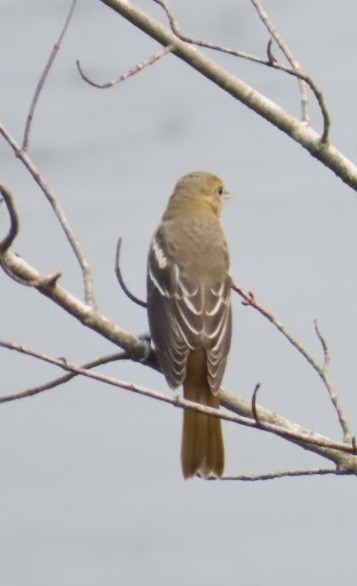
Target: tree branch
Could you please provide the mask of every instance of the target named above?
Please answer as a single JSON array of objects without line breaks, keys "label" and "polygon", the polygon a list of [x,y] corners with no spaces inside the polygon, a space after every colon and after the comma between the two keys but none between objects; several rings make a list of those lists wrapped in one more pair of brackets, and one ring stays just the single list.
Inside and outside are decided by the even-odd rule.
[{"label": "tree branch", "polygon": [[[153,0],[162,7],[168,17],[171,30],[178,38],[186,43],[232,55],[261,65],[268,66],[292,76],[296,77],[299,83],[301,98],[303,123],[307,125],[309,121],[308,106],[308,101],[306,87],[308,85],[314,94],[320,108],[323,120],[323,131],[321,137],[321,143],[328,143],[330,124],[330,119],[323,95],[309,76],[303,73],[298,63],[293,56],[286,44],[281,38],[271,23],[268,16],[263,10],[259,2],[255,0],[251,0],[261,19],[272,36],[267,47],[268,61],[247,53],[189,37],[185,35],[179,30],[177,21],[173,13],[165,0]],[[290,68],[278,62],[272,55],[271,44],[272,39],[274,39],[282,52],[288,60],[291,66]]]},{"label": "tree branch", "polygon": [[[352,439],[352,435],[347,416],[343,409],[338,396],[334,389],[328,377],[329,357],[329,352],[327,343],[320,332],[315,319],[315,330],[323,349],[324,355],[324,363],[322,367],[296,338],[290,334],[282,323],[269,311],[259,303],[256,300],[252,292],[247,292],[232,281],[232,289],[238,293],[243,299],[243,304],[252,307],[267,319],[303,357],[310,365],[320,378],[325,388],[334,407],[341,427],[343,432],[344,440],[349,443]],[[254,400],[253,403],[253,411],[254,409]]]},{"label": "tree branch", "polygon": [[[247,400],[241,395],[221,389],[220,394],[220,400],[222,405],[237,414],[254,422],[251,426],[280,436],[304,449],[315,453],[334,462],[339,470],[355,471],[352,473],[357,473],[357,465],[356,448],[353,442],[349,443],[331,442],[328,444],[321,439],[323,437],[271,411],[260,406],[256,406],[256,410],[258,414],[258,422],[256,421],[252,408],[252,402]],[[345,452],[349,453],[348,457]],[[285,430],[281,434],[281,430]],[[311,443],[308,438],[311,438]]]},{"label": "tree branch", "polygon": [[280,107],[226,70],[180,39],[168,29],[142,11],[125,0],[99,0],[164,46],[173,45],[172,53],[184,61],[218,86],[252,110],[278,128],[308,151],[311,155],[319,160],[329,168],[344,182],[357,191],[357,167],[345,157],[333,146],[323,141],[317,133],[296,118],[288,114]]},{"label": "tree branch", "polygon": [[[262,474],[244,475],[224,475],[220,480],[230,480],[248,482],[263,481],[286,478],[310,476],[343,475],[349,475],[352,473],[348,471],[340,471],[333,468],[318,468],[314,469],[285,471]],[[212,477],[208,480],[215,480],[217,479]]]},{"label": "tree branch", "polygon": [[[40,385],[15,393],[0,396],[0,404],[31,397],[38,394],[56,387],[61,386],[73,379],[74,377],[79,376],[79,373],[71,372],[70,373],[52,380],[44,384]],[[80,367],[86,370],[90,370],[99,366],[107,364],[114,361],[124,360],[130,357],[124,352],[122,352],[102,357],[87,363]],[[1,347],[1,340],[0,345]]]},{"label": "tree branch", "polygon": [[57,41],[53,47],[49,57],[36,88],[30,107],[29,112],[27,116],[22,144],[22,148],[25,152],[28,148],[31,126],[34,114],[38,101],[40,95],[53,63],[60,48],[62,41],[67,30],[72,17],[77,0],[72,0],[72,4],[69,11],[62,29]]},{"label": "tree branch", "polygon": [[298,445],[303,448],[318,454],[334,462],[339,470],[353,474],[357,474],[357,453],[355,443],[348,444],[334,441],[313,432],[259,406],[259,422],[252,418],[251,405],[244,398],[230,393],[222,389],[220,393],[221,403],[232,410],[236,415],[188,401],[177,396],[172,397],[154,390],[127,382],[95,372],[89,371],[66,360],[53,357],[5,340],[0,340],[0,346],[32,357],[54,365],[68,372],[82,375],[89,378],[142,395],[165,402],[183,409],[190,409],[248,427],[259,429],[279,436]]},{"label": "tree branch", "polygon": [[36,289],[41,294],[49,298],[85,326],[95,331],[105,338],[124,349],[129,354],[131,359],[138,361],[157,369],[157,364],[155,356],[148,343],[145,339],[136,338],[100,314],[97,310],[82,302],[64,288],[58,284],[57,280],[52,276],[46,276],[41,274],[30,265],[18,256],[8,251],[3,254],[2,261],[13,275]]},{"label": "tree branch", "polygon": [[123,277],[120,265],[120,255],[122,242],[122,238],[120,237],[117,242],[116,252],[115,259],[115,271],[117,278],[119,284],[122,290],[129,299],[136,304],[144,308],[148,307],[147,306],[146,302],[142,301],[131,292],[126,285]]},{"label": "tree branch", "polygon": [[[0,243],[0,255],[10,248],[12,244],[18,233],[19,227],[18,215],[15,206],[12,195],[9,189],[4,185],[0,183],[0,192],[6,205],[10,220],[10,227],[7,235],[3,239]],[[1,262],[1,255],[0,257],[0,264]],[[0,204],[2,201],[0,198]]]},{"label": "tree branch", "polygon": [[94,288],[91,269],[77,238],[74,233],[69,223],[56,195],[45,181],[43,177],[31,160],[24,150],[23,151],[3,125],[0,124],[0,133],[11,147],[16,155],[24,165],[43,192],[47,200],[50,204],[54,212],[80,266],[82,272],[86,303],[92,307],[95,307]]},{"label": "tree branch", "polygon": [[116,78],[112,80],[105,82],[97,82],[93,80],[86,74],[85,74],[78,59],[76,62],[76,66],[82,79],[92,86],[101,89],[105,89],[110,88],[135,75],[140,72],[147,67],[153,64],[171,52],[171,45],[151,55],[148,59],[139,63],[132,67],[127,71]]},{"label": "tree branch", "polygon": [[[290,64],[293,70],[301,74],[303,73],[299,64],[294,57],[287,44],[282,38],[273,25],[268,15],[263,8],[259,0],[251,0],[252,3],[259,17],[270,34]],[[306,82],[298,76],[298,80],[301,97],[302,115],[302,119],[305,124],[309,124],[310,120],[308,109],[308,100]],[[273,61],[272,63],[273,67],[275,64]],[[325,139],[327,141],[327,134]]]}]

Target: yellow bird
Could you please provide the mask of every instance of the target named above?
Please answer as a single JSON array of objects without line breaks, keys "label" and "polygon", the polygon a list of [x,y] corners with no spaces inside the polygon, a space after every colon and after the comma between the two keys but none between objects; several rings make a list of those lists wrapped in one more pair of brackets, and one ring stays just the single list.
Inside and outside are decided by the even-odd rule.
[{"label": "yellow bird", "polygon": [[[231,340],[232,324],[230,290],[231,283],[228,250],[220,219],[224,200],[228,195],[220,178],[207,172],[191,172],[178,181],[171,196],[161,222],[152,239],[148,257],[147,280],[147,303],[149,324],[152,339],[159,363],[170,387],[175,388],[183,384],[184,398],[208,407],[219,408],[218,394],[224,373]],[[184,413],[181,454],[183,477],[188,478],[197,474],[204,477],[212,476],[221,477],[224,469],[224,446],[220,419],[187,408]]]}]

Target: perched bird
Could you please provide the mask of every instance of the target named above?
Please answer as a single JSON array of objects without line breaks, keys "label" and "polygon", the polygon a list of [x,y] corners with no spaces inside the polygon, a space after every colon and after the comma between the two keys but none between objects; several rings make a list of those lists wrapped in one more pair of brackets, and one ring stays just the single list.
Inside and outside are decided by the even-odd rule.
[{"label": "perched bird", "polygon": [[[150,332],[159,363],[170,387],[175,388],[183,384],[184,398],[208,407],[219,408],[218,392],[221,385],[231,341],[232,320],[231,316],[229,258],[227,247],[220,219],[224,199],[228,195],[220,178],[205,172],[192,172],[181,178],[174,188],[161,222],[152,239],[148,257],[147,282],[147,304]],[[224,466],[224,446],[220,419],[187,408],[184,413],[181,454],[183,477],[188,478],[197,474],[204,477],[213,476],[222,477]]]}]

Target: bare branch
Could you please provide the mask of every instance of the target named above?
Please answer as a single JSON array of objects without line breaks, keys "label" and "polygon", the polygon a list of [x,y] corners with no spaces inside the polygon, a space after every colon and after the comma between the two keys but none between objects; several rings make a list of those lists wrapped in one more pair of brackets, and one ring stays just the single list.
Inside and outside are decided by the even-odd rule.
[{"label": "bare branch", "polygon": [[120,255],[122,240],[121,236],[117,242],[115,261],[115,272],[120,286],[123,291],[128,298],[136,304],[142,307],[147,308],[147,303],[141,300],[133,294],[130,291],[126,285],[124,280],[122,274],[120,266]]},{"label": "bare branch", "polygon": [[[262,6],[259,0],[251,0],[252,3],[259,17],[270,34],[275,41],[295,72],[302,73],[300,65],[294,57],[287,44],[282,38],[273,25],[270,18]],[[302,119],[305,124],[309,124],[310,120],[308,108],[308,102],[307,89],[304,80],[298,77],[298,80],[301,97],[302,115]],[[274,59],[271,65],[275,64]],[[269,43],[268,45],[268,55],[269,53]]]},{"label": "bare branch", "polygon": [[155,369],[158,369],[157,361],[155,355],[146,339],[141,339],[133,336],[115,324],[111,322],[94,308],[82,302],[55,281],[55,275],[45,276],[40,273],[20,257],[8,251],[3,254],[3,261],[12,273],[19,279],[27,283],[36,288],[39,293],[49,298],[54,302],[84,325],[95,331],[105,338],[124,349],[130,356],[132,360],[142,362]]},{"label": "bare branch", "polygon": [[287,57],[293,67],[288,67],[278,62],[276,58],[272,55],[271,44],[271,38],[268,44],[267,50],[268,56],[268,61],[244,52],[189,37],[183,34],[179,29],[177,21],[173,13],[165,0],[153,0],[163,8],[169,20],[171,30],[178,38],[186,43],[217,51],[267,66],[270,66],[278,70],[293,76],[298,79],[301,90],[302,116],[304,125],[307,125],[309,121],[308,112],[308,102],[305,83],[308,85],[314,94],[320,108],[323,121],[323,131],[320,139],[322,143],[327,143],[329,134],[330,124],[330,119],[327,107],[322,93],[310,77],[302,72],[300,67],[289,50],[287,46],[272,26],[265,12],[264,14],[272,30],[268,29],[278,44],[280,48]]},{"label": "bare branch", "polygon": [[4,255],[0,258],[0,266],[9,277],[16,282],[24,286],[31,287],[39,289],[43,286],[51,288],[55,286],[62,275],[61,271],[57,271],[51,274],[47,275],[42,275],[38,278],[31,280],[26,279],[21,277],[11,268],[11,264],[7,262],[8,257]]},{"label": "bare branch", "polygon": [[260,382],[259,384],[258,382],[255,386],[252,397],[252,410],[253,416],[257,423],[259,424],[259,418],[257,410],[257,404],[256,406],[257,396],[258,392],[261,386]]},{"label": "bare branch", "polygon": [[[7,395],[0,396],[0,403],[10,402],[33,396],[61,385],[63,385],[78,375],[78,373],[72,372],[41,385],[27,389],[27,390]],[[120,353],[112,354],[84,364],[81,368],[88,370],[115,361],[124,360],[128,358],[127,352],[122,352]]]},{"label": "bare branch", "polygon": [[6,141],[12,148],[15,154],[25,166],[35,181],[41,189],[52,208],[69,243],[80,266],[82,273],[84,286],[86,303],[92,307],[95,307],[94,290],[92,274],[91,269],[77,238],[74,233],[69,223],[56,195],[46,182],[25,151],[23,151],[6,129],[0,123],[0,134],[4,137]]},{"label": "bare branch", "polygon": [[[237,414],[243,417],[243,421],[249,420],[253,422],[250,426],[263,431],[267,431],[274,433],[299,446],[306,450],[310,451],[334,462],[339,470],[357,470],[356,446],[352,443],[334,443],[334,446],[320,443],[319,439],[315,442],[313,438],[321,437],[321,436],[285,418],[280,415],[261,406],[257,407],[259,425],[257,424],[252,411],[252,402],[239,394],[230,392],[225,389],[220,389],[220,401],[222,405]],[[347,457],[336,445],[346,446],[351,455]],[[277,429],[285,429],[289,430],[287,434],[280,434]],[[312,441],[305,441],[309,436]],[[272,426],[276,426],[274,432]],[[304,440],[300,441],[303,436]]]},{"label": "bare branch", "polygon": [[324,356],[324,363],[322,368],[324,372],[327,372],[329,368],[330,364],[330,354],[327,342],[321,333],[318,324],[317,320],[314,320],[315,331],[318,338],[321,344]]},{"label": "bare branch", "polygon": [[60,47],[65,34],[70,23],[77,0],[73,0],[65,22],[57,41],[53,47],[50,55],[35,90],[27,117],[25,127],[22,145],[24,151],[28,150],[30,131],[35,109],[40,95],[46,80]]},{"label": "bare branch", "polygon": [[[69,372],[79,374],[98,381],[142,395],[165,402],[183,409],[192,409],[216,417],[245,426],[262,430],[275,434],[301,446],[308,450],[313,451],[335,462],[339,469],[357,474],[357,459],[354,445],[333,441],[319,434],[312,432],[260,407],[259,412],[259,425],[254,419],[244,416],[236,415],[188,401],[179,397],[171,397],[163,393],[98,373],[86,370],[64,359],[58,359],[14,343],[0,340],[0,346],[32,357],[54,365]],[[226,391],[221,391],[222,398],[227,402],[229,395]],[[234,402],[239,402],[239,398],[235,396]],[[278,425],[273,421],[280,421]]]},{"label": "bare branch", "polygon": [[[286,478],[297,477],[315,476],[338,475],[350,475],[352,472],[344,471],[339,471],[334,468],[315,468],[317,469],[298,470],[286,471],[248,475],[224,475],[220,480],[231,480],[247,482],[263,481]],[[208,480],[215,480],[215,478],[213,477]]]},{"label": "bare branch", "polygon": [[328,371],[330,363],[330,355],[328,346],[326,340],[322,335],[318,326],[317,320],[315,320],[315,331],[322,346],[324,357],[324,363],[322,367],[320,367],[318,373],[328,393],[330,399],[336,411],[343,432],[344,440],[348,442],[352,440],[352,434],[347,416],[342,407],[340,400],[331,383],[328,376]]},{"label": "bare branch", "polygon": [[320,139],[321,144],[328,144],[329,140],[329,135],[331,124],[330,116],[325,100],[324,96],[320,89],[314,83],[310,76],[299,71],[291,69],[279,63],[274,59],[268,64],[273,68],[286,73],[289,75],[292,75],[305,82],[310,88],[314,94],[319,106],[321,113],[323,121],[323,130]]},{"label": "bare branch", "polygon": [[[314,157],[322,162],[348,185],[357,191],[357,167],[326,140],[326,130],[327,126],[325,120],[325,130],[322,137],[297,119],[287,113],[280,107],[216,63],[182,40],[165,27],[135,6],[125,0],[100,0],[164,46],[172,44],[173,48],[172,52],[218,86],[285,133],[309,152]],[[298,76],[298,73],[290,69],[290,74]],[[278,66],[281,71],[286,69],[282,66]],[[309,83],[308,78],[304,77],[305,81]]]},{"label": "bare branch", "polygon": [[267,65],[267,61],[251,54],[241,51],[205,41],[199,39],[195,39],[186,35],[180,31],[177,20],[166,1],[164,0],[152,0],[161,6],[165,12],[168,18],[171,30],[177,38],[188,44],[221,52],[232,56],[239,57],[252,62]]},{"label": "bare branch", "polygon": [[148,59],[137,64],[131,68],[126,72],[118,77],[110,81],[100,83],[93,80],[86,74],[85,74],[78,59],[76,62],[76,66],[83,80],[89,84],[97,88],[101,89],[105,89],[110,88],[126,79],[135,75],[140,72],[145,68],[153,64],[163,57],[170,53],[172,50],[172,46],[170,45],[161,50],[151,55]]},{"label": "bare branch", "polygon": [[273,53],[272,50],[273,39],[271,38],[270,38],[267,44],[267,49],[268,63],[271,65],[277,64],[278,62]]},{"label": "bare branch", "polygon": [[300,342],[290,334],[282,323],[270,312],[255,300],[253,293],[245,291],[235,283],[232,283],[232,289],[238,293],[243,299],[243,304],[252,307],[272,323],[280,332],[296,349],[312,367],[318,375],[323,383],[327,391],[331,401],[336,411],[339,422],[343,431],[344,440],[350,443],[352,436],[347,417],[343,410],[338,397],[329,380],[327,371],[329,364],[329,353],[326,341],[322,336],[315,320],[315,330],[323,347],[324,353],[324,365],[322,366],[308,353]]},{"label": "bare branch", "polygon": [[[18,215],[16,209],[14,201],[11,193],[9,189],[2,184],[0,184],[0,192],[7,208],[10,220],[10,227],[7,235],[3,239],[0,243],[0,255],[11,247],[12,244],[18,233],[19,227]],[[0,265],[1,263],[1,257],[0,259]]]},{"label": "bare branch", "polygon": [[289,333],[281,322],[270,312],[260,304],[257,301],[253,293],[245,291],[235,283],[232,283],[232,289],[238,293],[243,299],[243,305],[252,307],[256,310],[275,326],[282,334],[298,351],[310,364],[318,373],[320,376],[320,366],[305,349],[302,344]]}]

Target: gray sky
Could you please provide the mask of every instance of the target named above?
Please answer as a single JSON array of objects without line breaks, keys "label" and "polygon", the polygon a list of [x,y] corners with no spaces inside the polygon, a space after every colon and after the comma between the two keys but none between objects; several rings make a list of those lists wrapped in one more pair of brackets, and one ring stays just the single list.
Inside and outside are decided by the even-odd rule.
[{"label": "gray sky", "polygon": [[[137,335],[148,330],[145,310],[132,305],[119,289],[113,272],[116,237],[123,235],[122,267],[129,287],[144,298],[147,247],[176,180],[187,171],[201,169],[220,174],[235,197],[227,203],[224,220],[235,279],[275,313],[315,356],[322,357],[312,323],[316,317],[332,351],[331,378],[349,415],[352,429],[356,428],[355,350],[357,346],[356,195],[330,172],[282,134],[172,56],[110,90],[96,90],[81,81],[74,65],[77,57],[88,74],[102,81],[114,78],[158,49],[157,45],[96,0],[79,3],[62,49],[39,101],[31,134],[30,154],[59,198],[92,264],[100,312]],[[179,455],[182,413],[168,406],[87,380],[76,380],[62,388],[0,408],[1,476],[0,523],[0,580],[6,586],[86,586],[151,583],[160,586],[235,584],[351,584],[355,577],[355,478],[326,478],[287,480],[250,484],[182,480]],[[332,117],[332,142],[348,157],[355,160],[356,33],[357,6],[353,3],[293,1],[269,1],[265,6],[302,66],[324,92]],[[259,398],[263,405],[323,434],[340,439],[336,416],[315,373],[272,327],[236,298],[234,302],[234,340],[224,385],[249,397],[258,381],[262,384]],[[70,1],[3,0],[0,14],[1,121],[20,140],[31,97],[44,64],[63,23]],[[115,350],[111,344],[84,328],[34,291],[20,287],[0,273],[0,336],[73,361],[86,361]],[[14,249],[41,271],[63,271],[62,284],[81,296],[80,273],[46,200],[4,142],[0,142],[0,177],[16,194],[22,230]],[[183,29],[193,35],[264,56],[267,37],[248,0],[203,0],[185,3],[173,2]],[[311,467],[327,464],[276,438],[226,423],[227,472],[236,474]],[[259,66],[220,56],[218,61],[295,115],[300,113],[295,81]],[[57,374],[53,368],[0,350],[1,394],[44,382]],[[162,376],[134,364],[115,364],[103,372],[160,390],[168,390]],[[161,11],[148,0],[141,0],[138,5],[158,16]],[[319,113],[312,107],[314,128],[320,129]]]}]

